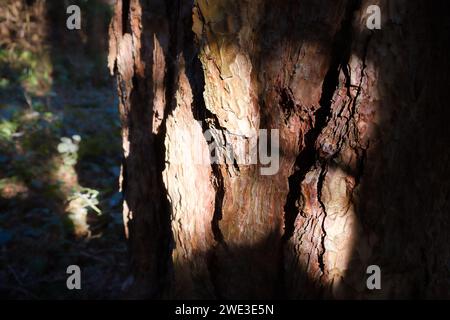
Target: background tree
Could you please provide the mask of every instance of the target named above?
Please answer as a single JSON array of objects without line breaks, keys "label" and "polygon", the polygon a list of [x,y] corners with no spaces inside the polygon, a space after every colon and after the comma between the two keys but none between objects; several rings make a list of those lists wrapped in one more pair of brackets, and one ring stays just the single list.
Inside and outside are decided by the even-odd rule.
[{"label": "background tree", "polygon": [[[444,2],[342,0],[338,1],[297,0],[211,1],[118,0],[110,30],[109,69],[117,75],[124,151],[121,184],[124,195],[124,220],[130,247],[133,272],[132,292],[135,296],[179,298],[289,298],[448,297],[449,221],[448,179],[449,173],[447,90],[448,70],[446,53],[449,28]],[[188,154],[195,142],[189,138],[208,129],[214,129],[216,141],[226,141],[234,146],[248,138],[253,129],[280,129],[280,171],[274,176],[262,176],[257,165],[211,165],[177,164],[170,160]],[[366,8],[374,3],[382,8],[382,30],[371,31],[366,28]],[[366,287],[366,268],[374,263],[382,269],[382,290],[369,291]],[[199,144],[204,151],[208,148],[206,140]]]}]

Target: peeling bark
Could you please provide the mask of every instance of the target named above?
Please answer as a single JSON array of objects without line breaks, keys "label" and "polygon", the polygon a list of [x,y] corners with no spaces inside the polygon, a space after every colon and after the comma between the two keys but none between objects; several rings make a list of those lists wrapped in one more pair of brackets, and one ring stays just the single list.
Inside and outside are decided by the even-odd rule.
[{"label": "peeling bark", "polygon": [[[130,246],[133,279],[132,294],[137,297],[172,298],[304,298],[448,297],[448,188],[438,183],[449,177],[445,108],[448,93],[442,89],[448,76],[445,54],[431,49],[448,36],[448,22],[441,14],[444,4],[355,0],[329,1],[306,0],[273,2],[266,0],[240,1],[223,0],[209,1],[118,0],[110,30],[110,70],[117,75],[123,131],[124,158],[121,184],[124,194],[124,219]],[[237,151],[239,145],[248,143],[257,129],[279,129],[280,168],[276,175],[261,176],[260,165],[244,164]],[[199,154],[208,154],[206,131],[214,141],[230,144],[238,157],[233,163],[222,154],[217,155],[219,163],[196,163]],[[383,12],[383,30],[369,31],[365,24],[367,5],[378,4]],[[382,268],[383,290],[371,291],[366,288],[366,268],[373,263]]]}]

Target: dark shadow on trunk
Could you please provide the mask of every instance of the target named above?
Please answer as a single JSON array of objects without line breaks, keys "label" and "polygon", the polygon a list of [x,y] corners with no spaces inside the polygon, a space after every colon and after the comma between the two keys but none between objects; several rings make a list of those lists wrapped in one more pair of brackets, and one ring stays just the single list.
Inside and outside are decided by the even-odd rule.
[{"label": "dark shadow on trunk", "polygon": [[[362,228],[361,236],[372,245],[370,257],[362,264],[358,246],[355,242],[341,288],[345,297],[354,298],[367,297],[370,293],[365,288],[367,263],[379,265],[386,276],[386,287],[379,296],[411,298],[442,297],[448,294],[448,265],[449,257],[448,238],[449,218],[448,185],[449,171],[448,134],[445,123],[450,115],[445,105],[448,100],[448,66],[445,55],[449,30],[444,3],[422,4],[405,3],[399,14],[404,24],[398,27],[395,17],[380,31],[351,34],[354,11],[360,7],[362,1],[345,1],[333,6],[342,13],[341,33],[334,33],[326,21],[318,26],[311,12],[328,13],[317,8],[324,3],[309,1],[302,2],[304,12],[298,17],[291,13],[298,10],[296,1],[285,1],[278,8],[267,8],[261,27],[261,56],[252,56],[253,67],[258,68],[276,61],[276,55],[264,54],[287,43],[295,43],[300,47],[303,43],[316,42],[324,49],[335,45],[322,87],[322,99],[315,112],[315,126],[307,127],[306,144],[301,150],[293,150],[297,159],[296,167],[289,181],[289,193],[285,208],[285,235],[275,234],[255,246],[226,246],[220,228],[223,187],[219,183],[216,195],[216,210],[211,225],[217,246],[207,253],[210,274],[216,289],[215,298],[274,298],[278,297],[311,298],[330,298],[329,288],[320,285],[303,270],[285,270],[287,255],[296,255],[284,245],[294,232],[296,220],[304,209],[295,202],[300,201],[302,182],[310,168],[324,169],[338,167],[354,177],[357,184],[354,197],[356,217]],[[132,260],[139,287],[144,288],[145,296],[160,297],[170,277],[171,267],[170,259],[172,240],[170,209],[162,176],[164,168],[164,121],[174,108],[173,95],[176,88],[175,67],[178,56],[182,53],[186,62],[187,75],[194,94],[194,119],[215,121],[215,115],[208,111],[203,100],[204,78],[192,35],[186,31],[183,39],[176,38],[181,25],[190,31],[192,22],[188,19],[179,23],[180,1],[166,6],[170,34],[155,34],[161,43],[169,39],[169,50],[165,53],[168,69],[166,76],[166,106],[160,132],[152,134],[152,89],[145,78],[134,78],[129,114],[125,124],[129,129],[130,154],[124,161],[124,178],[125,200],[133,216],[129,223]],[[331,156],[321,155],[316,142],[327,126],[333,110],[329,110],[342,70],[345,86],[350,90],[350,72],[347,68],[351,55],[356,55],[367,64],[376,64],[379,73],[376,86],[380,93],[379,122],[367,148],[356,147],[359,157],[356,169],[341,167],[336,161],[341,149]],[[259,107],[268,106],[265,94],[269,92],[288,92],[289,83],[280,81],[258,91]],[[150,28],[151,6],[142,0],[143,14],[143,38],[148,39],[153,36],[154,26]],[[261,126],[276,127],[281,117],[261,108]],[[303,106],[293,103],[280,103],[280,110],[286,107],[298,112]],[[362,91],[358,90],[351,112],[358,112]],[[346,283],[355,277],[363,289],[346,288]],[[141,53],[142,60],[152,55],[146,39]],[[267,253],[273,251],[279,261],[267,261]],[[318,199],[320,203],[323,181],[318,182]],[[147,61],[146,77],[150,78],[151,61]],[[220,168],[212,166],[214,174],[221,177]],[[284,12],[293,19],[280,20]],[[409,60],[408,67],[398,65],[404,60]],[[402,42],[406,47],[396,48],[396,41]],[[382,12],[388,12],[387,3],[383,2]],[[300,288],[291,288],[293,278]],[[319,259],[319,268],[324,269],[324,261]],[[349,136],[343,136],[343,143],[349,142]],[[392,46],[394,50],[383,54],[384,47],[387,51]],[[277,32],[277,37],[264,37]],[[246,267],[238,270],[233,264]]]}]

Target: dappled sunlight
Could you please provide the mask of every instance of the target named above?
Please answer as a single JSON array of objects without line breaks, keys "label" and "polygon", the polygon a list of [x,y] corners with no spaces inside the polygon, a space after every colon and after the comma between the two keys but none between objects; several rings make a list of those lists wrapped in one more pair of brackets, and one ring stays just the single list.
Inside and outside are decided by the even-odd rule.
[{"label": "dappled sunlight", "polygon": [[[112,297],[120,293],[121,281],[125,268],[125,246],[121,218],[121,197],[117,184],[121,157],[119,120],[116,106],[117,100],[111,79],[106,68],[106,43],[110,6],[99,0],[81,4],[90,13],[83,21],[94,28],[84,33],[81,43],[78,32],[64,32],[66,12],[63,2],[39,0],[32,1],[4,0],[0,9],[0,245],[0,264],[5,267],[0,270],[0,294],[10,298],[27,298],[31,299],[50,298]],[[84,286],[88,291],[82,293],[68,292],[65,285],[65,269],[72,264],[78,264],[84,268],[86,279]]]},{"label": "dappled sunlight", "polygon": [[[445,48],[449,24],[441,3],[375,0],[320,1],[316,0],[256,0],[250,1],[72,0],[79,26],[68,26],[67,1],[33,0],[3,0],[0,10],[0,266],[0,294],[10,298],[111,298],[326,299],[424,298],[448,296],[448,192],[447,112],[448,90],[443,89],[448,79],[446,50],[435,50],[437,44]],[[66,266],[82,269],[83,290],[66,290]],[[368,269],[382,273],[382,287],[368,284]]]},{"label": "dappled sunlight", "polygon": [[38,0],[29,5],[23,1],[9,0],[5,0],[0,9],[0,82],[0,89],[4,90],[10,87],[20,85],[26,94],[34,94],[40,96],[44,96],[49,93],[53,82],[52,75],[52,66],[49,49],[46,42],[48,34],[48,26],[45,19],[46,13],[46,0]]}]

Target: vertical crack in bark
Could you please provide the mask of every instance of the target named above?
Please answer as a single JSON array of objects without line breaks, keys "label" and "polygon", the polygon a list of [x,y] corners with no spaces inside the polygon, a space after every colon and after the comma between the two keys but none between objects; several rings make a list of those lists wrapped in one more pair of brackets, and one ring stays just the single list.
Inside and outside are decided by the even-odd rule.
[{"label": "vertical crack in bark", "polygon": [[[178,59],[179,46],[184,44],[180,44],[178,35],[180,26],[180,10],[182,10],[181,5],[179,1],[168,1],[166,7],[166,13],[169,24],[169,42],[167,59],[166,60],[167,67],[165,78],[165,85],[166,89],[165,94],[166,102],[166,106],[164,110],[163,122],[161,125],[161,131],[165,131],[161,135],[164,143],[166,127],[165,124],[167,118],[176,106],[176,102],[175,95],[177,88],[178,76],[177,78],[178,66]],[[183,24],[180,28],[184,28]]]},{"label": "vertical crack in bark", "polygon": [[[195,50],[186,66],[186,73],[191,85],[193,96],[193,106],[192,110],[194,119],[201,122],[203,132],[209,129],[215,128],[222,133],[222,137],[225,141],[226,138],[223,131],[227,129],[221,127],[217,116],[207,109],[204,99],[203,94],[205,86],[205,81],[202,66]],[[222,218],[222,212],[223,200],[225,192],[222,172],[219,164],[215,163],[211,163],[211,168],[213,175],[213,183],[216,190],[215,201],[215,207],[211,226],[215,241],[222,244],[225,244],[223,235],[220,229],[219,222]],[[192,40],[188,40],[188,43],[194,43],[194,36],[192,32]]]},{"label": "vertical crack in bark", "polygon": [[[358,163],[357,170],[354,176],[355,178],[355,185],[352,190],[352,198],[355,197],[354,193],[361,181],[362,177],[364,173],[365,166],[365,162],[367,157],[367,152],[369,145],[365,146],[361,146],[359,142],[359,136],[358,131],[356,123],[353,127],[354,129],[354,135],[356,140],[359,144],[355,147],[355,151],[358,156]],[[360,80],[355,97],[352,102],[351,114],[349,119],[354,119],[356,112],[358,100],[361,94],[364,79],[366,76],[365,72],[367,65],[367,57],[370,44],[374,34],[372,30],[366,40],[364,47],[362,61],[362,66],[360,74]],[[361,223],[364,219],[362,211],[360,212],[360,217]],[[363,227],[365,225],[362,222]]]},{"label": "vertical crack in bark", "polygon": [[318,201],[324,214],[321,226],[322,234],[320,241],[320,250],[318,254],[319,266],[322,272],[321,278],[325,272],[325,265],[324,261],[326,232],[325,230],[326,208],[322,200],[322,189],[328,166],[327,159],[321,159],[316,149],[316,144],[319,137],[322,132],[327,126],[332,114],[332,100],[339,83],[339,75],[342,70],[346,78],[346,85],[349,86],[350,77],[348,68],[352,47],[353,33],[352,26],[355,13],[361,6],[361,0],[350,0],[347,5],[346,12],[341,24],[341,28],[336,34],[334,40],[332,49],[330,66],[325,76],[322,86],[322,93],[319,103],[320,107],[316,111],[314,125],[304,136],[305,145],[303,149],[299,154],[294,165],[295,171],[288,179],[289,190],[284,208],[285,216],[285,229],[282,237],[281,254],[281,266],[280,273],[283,278],[281,279],[284,284],[284,262],[285,257],[284,248],[289,239],[293,236],[295,229],[295,222],[299,213],[303,210],[304,202],[304,198],[301,190],[301,186],[308,172],[320,165],[321,171],[317,184],[317,193]]},{"label": "vertical crack in bark", "polygon": [[325,274],[325,270],[324,255],[326,251],[325,244],[325,239],[327,234],[326,231],[325,226],[327,215],[326,207],[322,199],[322,191],[324,183],[325,178],[328,170],[328,165],[324,161],[321,165],[321,170],[317,184],[317,198],[323,212],[323,218],[321,226],[322,231],[321,244],[321,250],[318,256],[319,267],[322,272],[321,278]]},{"label": "vertical crack in bark", "polygon": [[[165,7],[166,12],[153,13],[169,21],[169,30],[156,30],[150,19],[148,3],[138,1],[122,0],[122,12],[116,12],[122,24],[121,32],[132,38],[131,48],[141,47],[138,52],[122,52],[133,58],[128,61],[123,61],[122,69],[132,68],[133,72],[125,75],[116,67],[121,104],[125,107],[121,110],[122,124],[128,131],[129,154],[123,165],[122,182],[124,197],[133,216],[129,221],[130,229],[130,248],[132,272],[137,278],[135,291],[138,297],[161,298],[168,283],[172,260],[171,256],[173,241],[170,213],[171,209],[162,174],[165,168],[165,150],[166,120],[174,106],[174,91],[176,83],[176,61],[178,42],[177,35],[179,7]],[[169,44],[164,53],[167,64],[163,80],[166,100],[160,126],[156,133],[152,133],[152,119],[155,115],[152,103],[155,94],[152,80],[152,69],[156,63],[153,48],[141,37],[146,31],[153,32],[154,40],[168,36]],[[140,17],[130,15],[132,10],[143,11]],[[143,253],[150,250],[150,258],[142,259]],[[137,188],[142,194],[138,199],[133,191]],[[142,28],[142,34],[136,32],[137,28]],[[139,72],[140,67],[143,72]]]},{"label": "vertical crack in bark", "polygon": [[294,101],[293,94],[291,88],[287,87],[288,88],[281,88],[279,91],[280,100],[279,105],[280,105],[282,110],[283,110],[284,119],[285,123],[288,123],[289,118],[294,114],[298,106]]},{"label": "vertical crack in bark", "polygon": [[332,112],[332,99],[339,82],[339,72],[347,67],[350,57],[352,42],[352,24],[355,11],[360,7],[360,0],[353,0],[348,3],[346,14],[341,24],[341,28],[336,34],[332,51],[331,61],[329,69],[324,79],[322,87],[322,95],[319,102],[320,106],[315,113],[315,125],[304,135],[305,146],[298,156],[295,162],[296,171],[288,178],[289,191],[284,208],[285,212],[285,231],[282,239],[286,241],[292,237],[295,228],[294,224],[298,214],[302,210],[298,202],[302,196],[301,191],[301,185],[306,175],[316,164],[318,157],[316,150],[316,142],[322,131],[327,125]]},{"label": "vertical crack in bark", "polygon": [[[213,216],[210,225],[216,245],[209,251],[207,265],[210,278],[214,291],[215,297],[221,300],[222,296],[219,288],[218,281],[219,277],[217,251],[221,247],[227,250],[227,245],[220,227],[220,222],[222,219],[222,211],[225,192],[224,180],[220,164],[215,163],[211,163],[212,178],[213,185],[215,189],[214,210]],[[206,108],[203,96],[203,89],[205,86],[203,74],[200,61],[197,56],[194,59],[193,66],[198,65],[197,72],[193,75],[201,75],[200,81],[196,83],[194,93],[193,111],[194,117],[197,121],[201,121],[202,129],[204,131],[212,128],[213,127],[218,128],[223,135],[223,139],[225,139],[223,132],[225,129],[220,127],[218,118]]]},{"label": "vertical crack in bark", "polygon": [[[222,134],[222,139],[226,139],[224,132],[226,129],[221,127],[217,116],[210,111],[206,106],[203,94],[205,89],[205,79],[202,64],[198,55],[198,48],[195,44],[195,36],[192,28],[193,22],[192,14],[189,19],[185,34],[186,40],[185,44],[192,44],[184,46],[184,54],[186,61],[186,75],[189,80],[191,86],[193,97],[192,111],[194,119],[200,122],[202,127],[202,131],[215,128]],[[220,222],[222,218],[223,201],[225,193],[224,179],[220,164],[211,162],[212,182],[215,189],[214,210],[213,216],[210,223],[211,229],[216,245],[209,252],[207,258],[207,266],[215,297],[220,299],[221,295],[218,283],[220,274],[218,264],[217,251],[219,247],[227,248],[220,226]]]},{"label": "vertical crack in bark", "polygon": [[129,16],[130,8],[130,0],[123,0],[122,3],[122,35],[124,35],[126,33],[130,32]]},{"label": "vertical crack in bark", "polygon": [[214,184],[216,190],[215,201],[215,205],[213,218],[211,222],[211,226],[215,241],[222,245],[226,246],[223,234],[222,234],[219,223],[222,218],[222,210],[223,202],[225,191],[223,177],[221,170],[218,164],[212,164],[212,171],[215,179]]},{"label": "vertical crack in bark", "polygon": [[[215,189],[216,187],[215,204],[213,218],[211,222],[211,228],[213,233],[214,239],[217,243],[218,246],[221,246],[226,249],[227,246],[222,233],[220,227],[219,223],[222,218],[222,212],[223,200],[225,192],[223,178],[220,168],[218,164],[212,164],[212,171],[215,179],[214,183]],[[222,299],[220,288],[218,284],[218,280],[220,273],[218,269],[218,265],[219,263],[216,250],[218,249],[216,245],[213,250],[210,251],[207,262],[209,274],[214,291],[215,297],[218,299]]]},{"label": "vertical crack in bark", "polygon": [[[350,100],[349,105],[350,106],[349,115],[344,125],[345,127],[344,134],[341,134],[337,143],[337,147],[333,157],[334,158],[338,155],[341,150],[352,127],[354,131],[354,136],[358,142],[358,134],[356,125],[351,126],[350,123],[355,121],[354,117],[356,113],[357,109],[357,103],[362,91],[363,82],[365,77],[366,63],[368,50],[370,42],[374,33],[372,30],[369,35],[365,41],[362,57],[362,67],[360,73],[360,80],[358,85],[351,85],[351,74],[347,65],[342,69],[345,79],[345,85],[347,89],[347,96]],[[342,113],[346,107],[344,104],[343,106],[337,115],[337,118],[340,118]],[[355,97],[352,97],[351,88],[356,88],[356,92]]]},{"label": "vertical crack in bark", "polygon": [[362,87],[365,76],[365,71],[367,66],[366,61],[367,63],[367,58],[369,46],[374,33],[372,30],[366,40],[364,47],[362,61],[362,66],[360,74],[360,80],[355,97],[352,102],[352,106],[350,118],[351,118],[355,115],[356,111],[357,102],[362,90]]}]

